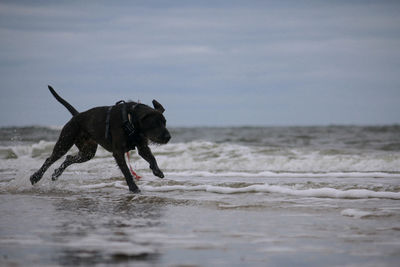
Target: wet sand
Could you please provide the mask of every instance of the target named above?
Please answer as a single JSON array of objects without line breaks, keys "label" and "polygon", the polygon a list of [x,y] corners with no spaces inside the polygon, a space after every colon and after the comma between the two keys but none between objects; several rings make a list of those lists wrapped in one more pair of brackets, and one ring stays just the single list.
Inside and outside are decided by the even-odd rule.
[{"label": "wet sand", "polygon": [[[291,196],[273,193],[242,193],[226,194],[184,190],[173,190],[165,192],[149,192],[145,190],[139,196],[128,193],[124,188],[104,187],[77,192],[63,190],[60,186],[52,187],[50,181],[48,186],[36,187],[16,193],[8,194],[4,192],[0,194],[0,261],[1,265],[29,265],[52,266],[92,265],[179,266],[324,266],[348,265],[357,266],[397,266],[400,259],[400,232],[398,200],[386,199],[340,199]],[[167,186],[187,179],[181,178],[143,182],[141,186]],[[188,180],[200,180],[207,185],[207,179],[193,177]]]}]

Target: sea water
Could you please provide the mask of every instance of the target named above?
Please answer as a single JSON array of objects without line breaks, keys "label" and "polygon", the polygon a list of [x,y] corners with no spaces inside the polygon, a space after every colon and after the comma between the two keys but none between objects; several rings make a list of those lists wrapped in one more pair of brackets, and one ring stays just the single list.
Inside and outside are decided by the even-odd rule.
[{"label": "sea water", "polygon": [[[137,183],[143,193],[135,195],[129,192],[126,183],[111,154],[100,147],[94,159],[68,167],[56,182],[51,181],[51,174],[62,162],[64,158],[56,162],[35,186],[30,185],[29,178],[43,163],[50,154],[60,131],[57,127],[0,128],[0,265],[68,266],[72,265],[197,266],[398,266],[400,259],[400,126],[363,127],[349,126],[328,126],[324,127],[299,127],[171,128],[172,139],[168,145],[152,145],[151,149],[165,175],[164,179],[154,178],[145,161],[138,156],[136,151],[131,151],[131,165],[143,178]],[[74,148],[69,153],[75,154],[78,149]]]}]

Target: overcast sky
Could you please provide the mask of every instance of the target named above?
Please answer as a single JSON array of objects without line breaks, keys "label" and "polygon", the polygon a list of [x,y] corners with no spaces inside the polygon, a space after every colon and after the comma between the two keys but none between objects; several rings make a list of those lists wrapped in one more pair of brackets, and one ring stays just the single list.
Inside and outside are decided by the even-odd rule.
[{"label": "overcast sky", "polygon": [[59,93],[80,111],[101,105],[111,105],[121,99],[139,100],[148,105],[155,98],[165,106],[168,125],[178,126],[303,125],[356,124],[387,124],[400,123],[400,1],[120,1],[0,1],[0,126],[21,125],[64,125],[71,116],[48,92],[47,85],[51,84]]}]

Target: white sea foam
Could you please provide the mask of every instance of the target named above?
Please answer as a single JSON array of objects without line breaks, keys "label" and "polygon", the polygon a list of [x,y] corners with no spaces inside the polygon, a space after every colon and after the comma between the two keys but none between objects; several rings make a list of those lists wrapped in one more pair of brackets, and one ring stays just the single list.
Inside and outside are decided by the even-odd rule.
[{"label": "white sea foam", "polygon": [[[321,154],[318,150],[296,149],[269,149],[265,147],[256,147],[227,143],[220,144],[206,141],[194,141],[186,143],[173,143],[162,146],[152,147],[160,167],[173,175],[180,176],[186,175],[205,176],[221,176],[278,177],[282,176],[289,177],[377,177],[400,176],[400,153],[393,152],[389,153],[347,154]],[[25,158],[35,158],[41,161],[50,155],[55,142],[40,141],[39,143],[0,147],[0,155],[1,159],[20,161]],[[139,167],[147,169],[147,163],[138,156],[136,152],[132,152],[132,161],[137,163]],[[96,154],[96,158],[112,158],[112,154],[100,147]],[[74,148],[69,153],[75,154],[78,150]]]},{"label": "white sea foam", "polygon": [[400,173],[400,153],[394,153],[344,154],[339,153],[335,154],[321,154],[320,151],[304,149],[279,149],[272,150],[265,147],[254,147],[228,143],[218,144],[210,142],[200,141],[195,141],[187,143],[170,144],[155,148],[154,151],[161,166],[173,172],[192,171],[207,173],[214,173],[223,172],[224,174],[245,172],[250,173],[266,173],[270,172],[279,173],[286,172],[286,174],[295,173],[334,173],[347,176],[347,174],[354,175],[367,172],[371,175],[378,174],[378,177],[384,173]]},{"label": "white sea foam", "polygon": [[217,172],[205,171],[195,171],[168,171],[168,175],[179,177],[188,177],[192,176],[197,177],[251,177],[273,178],[277,178],[281,177],[284,178],[382,178],[387,177],[400,178],[400,173],[380,172],[284,172],[262,171],[258,172],[240,171],[221,171]]},{"label": "white sea foam", "polygon": [[381,208],[377,209],[368,210],[352,209],[345,209],[341,211],[341,215],[344,216],[352,217],[356,218],[360,218],[385,217],[395,216],[398,214],[398,210],[389,209],[385,208]]},{"label": "white sea foam", "polygon": [[[29,157],[33,158],[40,157],[48,157],[51,153],[55,144],[55,142],[45,141],[42,140],[37,143],[20,145],[8,146],[0,146],[0,154],[2,158],[2,159],[13,158],[24,158]],[[76,152],[78,150],[75,148],[73,148],[72,152]]]},{"label": "white sea foam", "polygon": [[100,189],[108,187],[112,187],[115,186],[116,183],[114,182],[110,183],[100,183],[84,185],[80,185],[79,188],[80,189],[84,190],[86,189],[90,190],[91,189]]},{"label": "white sea foam", "polygon": [[[231,178],[240,179],[255,178],[259,179],[280,178],[284,179],[293,178],[319,179],[340,178],[379,178],[400,179],[400,153],[392,152],[388,153],[354,154],[336,154],[322,155],[317,151],[301,149],[269,149],[229,143],[216,143],[205,141],[194,141],[186,143],[173,143],[162,146],[152,147],[160,167],[168,177],[182,179],[197,177],[212,178]],[[305,186],[287,186],[268,184],[253,184],[243,187],[234,187],[213,185],[209,183],[193,185],[189,184],[153,186],[146,183],[140,187],[144,191],[164,192],[169,191],[200,191],[224,194],[261,192],[311,197],[342,198],[377,198],[400,199],[398,187],[375,188],[365,187],[342,191],[343,187],[332,184],[327,185],[323,188],[309,188]],[[55,142],[41,141],[37,143],[4,147],[0,147],[0,154],[5,155],[5,159],[0,161],[0,167],[6,180],[18,177],[9,183],[2,183],[1,187],[5,190],[24,190],[31,188],[29,176],[42,165],[44,160],[51,152]],[[120,182],[103,180],[109,177],[122,176],[110,153],[99,146],[96,157],[90,161],[82,164],[74,164],[68,168],[60,179],[64,182],[63,177],[70,176],[67,184],[76,185],[79,190],[96,190],[109,187],[126,188],[123,177]],[[147,163],[133,151],[131,160],[135,169],[141,174],[152,176]],[[51,174],[60,164],[61,160],[51,167],[45,175],[43,180],[48,181]],[[53,188],[53,183],[40,181],[39,186]],[[81,179],[90,183],[81,183]],[[75,149],[69,153],[77,153]]]},{"label": "white sea foam", "polygon": [[180,191],[204,191],[214,193],[224,194],[247,193],[257,193],[261,192],[268,193],[274,193],[307,197],[335,198],[358,199],[373,198],[396,199],[400,199],[400,192],[380,192],[364,189],[340,190],[333,188],[300,189],[296,189],[282,186],[265,184],[256,184],[238,188],[234,187],[230,187],[210,185],[183,185],[161,186],[150,186],[146,185],[141,187],[145,191],[157,192]]},{"label": "white sea foam", "polygon": [[351,217],[357,218],[361,218],[369,216],[373,213],[365,211],[364,211],[356,209],[346,209],[341,211],[341,215]]}]

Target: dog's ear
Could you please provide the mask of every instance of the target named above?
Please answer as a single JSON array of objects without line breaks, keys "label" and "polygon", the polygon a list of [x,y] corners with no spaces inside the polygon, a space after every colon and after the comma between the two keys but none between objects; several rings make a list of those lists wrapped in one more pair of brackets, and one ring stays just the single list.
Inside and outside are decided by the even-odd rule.
[{"label": "dog's ear", "polygon": [[161,104],[155,100],[152,101],[152,102],[155,109],[162,113],[165,111],[165,110]]}]

